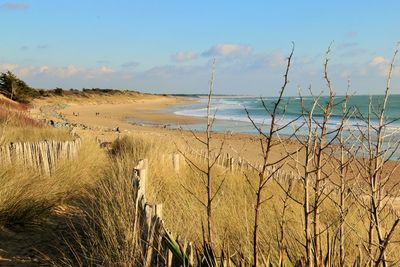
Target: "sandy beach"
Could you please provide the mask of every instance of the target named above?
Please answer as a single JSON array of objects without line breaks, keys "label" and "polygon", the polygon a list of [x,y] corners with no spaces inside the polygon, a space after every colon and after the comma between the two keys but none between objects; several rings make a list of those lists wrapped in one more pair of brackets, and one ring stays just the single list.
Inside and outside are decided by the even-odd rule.
[{"label": "sandy beach", "polygon": [[[80,135],[95,139],[99,139],[105,142],[111,142],[122,135],[138,135],[156,139],[162,139],[171,144],[171,149],[175,150],[177,146],[190,146],[197,149],[205,149],[194,137],[191,131],[167,128],[166,125],[171,124],[179,125],[195,123],[206,123],[204,118],[176,115],[164,110],[170,106],[194,103],[192,99],[183,97],[134,93],[127,93],[122,95],[114,96],[98,95],[88,99],[68,97],[54,97],[35,100],[33,112],[40,115],[42,119],[48,119],[61,120],[54,114],[62,114],[66,121],[85,126],[76,128],[76,132]],[[218,148],[220,144],[224,142],[224,153],[228,153],[236,158],[240,157],[255,164],[260,164],[262,160],[262,153],[260,143],[260,135],[236,133],[232,134],[222,133],[213,133],[214,149]],[[295,151],[300,146],[297,141],[285,139],[283,145],[275,146],[271,154],[270,161],[275,161],[279,159],[289,151]],[[127,117],[139,121],[146,121],[145,125],[138,123],[133,124],[126,121]],[[291,172],[290,161],[287,161],[283,168]],[[326,166],[333,175],[336,171],[334,166]],[[389,162],[387,166],[390,170],[398,162]],[[206,136],[201,132],[196,132],[197,136]],[[396,175],[400,175],[400,170],[396,170]],[[302,153],[296,155],[301,159]]]},{"label": "sandy beach", "polygon": [[[95,138],[110,142],[121,135],[147,135],[148,137],[163,138],[171,142],[180,143],[184,140],[188,142],[192,145],[200,149],[199,143],[194,140],[191,132],[177,129],[168,129],[164,125],[172,124],[179,125],[195,123],[206,123],[204,119],[197,117],[181,116],[163,111],[173,105],[189,104],[194,102],[192,99],[181,97],[145,94],[129,94],[122,96],[98,96],[88,99],[68,97],[53,97],[36,100],[33,102],[34,108],[31,112],[43,119],[60,121],[60,117],[55,114],[61,114],[68,122],[77,124],[84,125],[86,129],[80,128],[76,129],[78,134]],[[257,135],[244,134],[234,134],[214,133],[216,147],[223,141],[226,143],[225,148],[225,152],[237,157],[242,157],[252,162],[260,162],[260,149],[259,140]],[[126,118],[147,122],[145,126],[140,123],[133,124],[126,122]],[[277,157],[285,152],[282,149],[276,153]],[[196,133],[201,137],[204,133]],[[115,131],[118,126],[119,133]]]},{"label": "sandy beach", "polygon": [[[177,219],[177,214],[166,213],[176,209],[175,203],[168,207],[172,199],[180,199],[171,196],[181,182],[179,174],[174,173],[158,177],[158,174],[163,167],[162,161],[166,163],[165,155],[178,151],[188,152],[185,148],[200,150],[206,148],[194,136],[204,138],[205,132],[194,132],[164,127],[169,124],[191,124],[206,123],[204,119],[193,117],[175,115],[165,110],[175,105],[189,104],[194,101],[189,98],[170,96],[134,93],[107,95],[70,96],[55,96],[37,99],[32,104],[31,114],[48,122],[53,121],[53,125],[57,127],[73,127],[77,134],[84,139],[99,142],[100,146],[92,142],[85,142],[96,149],[88,151],[81,159],[69,168],[73,170],[75,165],[87,167],[91,167],[92,157],[105,156],[106,153],[99,153],[113,141],[124,136],[138,137],[142,140],[146,139],[155,140],[152,144],[161,146],[161,150],[157,147],[152,148],[156,155],[162,155],[149,163],[148,168],[156,171],[151,174],[149,181],[155,186],[150,188],[155,195],[165,189],[168,195],[161,200],[165,205],[166,224]],[[224,142],[223,153],[229,153],[235,160],[240,157],[260,169],[258,165],[262,160],[262,154],[260,140],[262,136],[255,134],[247,134],[212,132],[212,146],[213,152],[218,152],[219,145]],[[294,140],[282,139],[282,143],[273,147],[268,162],[277,162],[288,153],[295,151],[300,147],[300,143]],[[231,172],[217,168],[230,178],[229,181],[242,191],[248,183],[247,175],[254,175],[254,184],[257,183],[258,174],[245,170],[241,172],[234,172],[234,176],[229,176]],[[325,192],[330,192],[337,189],[332,183],[338,178],[338,165],[330,158],[322,170],[330,176],[327,180]],[[18,254],[25,249],[20,247],[22,242],[18,239],[5,237],[7,249],[11,247],[14,254]],[[294,178],[299,177],[292,167],[295,160],[291,159],[286,159],[274,166],[279,166],[283,164],[282,170],[287,173],[291,172]],[[31,239],[43,239],[42,234],[38,236],[29,233],[24,238],[29,238],[28,242],[37,242]],[[59,228],[51,229],[51,231],[67,231],[64,221],[60,221]],[[139,123],[134,124],[126,122],[127,118],[151,123],[143,125]],[[393,195],[392,205],[400,210],[400,200]],[[384,171],[393,169],[399,163],[395,162],[389,162]],[[304,162],[304,150],[295,156],[300,162]],[[95,179],[78,169],[77,173],[89,180]],[[347,173],[348,177],[357,176],[357,167]],[[240,202],[237,198],[230,197],[228,203],[236,205]],[[277,190],[276,183],[272,180],[267,190]],[[187,219],[183,220],[188,227],[184,231],[193,228]],[[279,192],[269,191],[271,197],[280,196]],[[239,223],[235,223],[241,225],[243,210],[239,210]],[[47,240],[39,244],[44,247],[51,242]],[[398,168],[394,174],[394,179],[400,175]],[[232,191],[236,197],[239,191]],[[300,166],[299,174],[304,170]],[[229,195],[229,188],[224,194]],[[276,203],[269,207],[275,208]],[[222,219],[225,223],[226,214]],[[188,176],[190,181],[194,176]],[[234,229],[235,237],[238,231]],[[133,159],[128,159],[131,164]],[[190,202],[185,201],[185,206]],[[66,208],[60,211],[65,212]],[[168,177],[173,177],[168,181]],[[230,211],[235,209],[226,209]]]},{"label": "sandy beach", "polygon": [[[121,128],[129,127],[130,124],[125,122],[125,118],[132,118],[141,121],[151,121],[157,124],[177,123],[182,124],[195,123],[201,121],[200,119],[175,115],[171,113],[167,113],[160,111],[172,105],[188,104],[193,101],[186,98],[167,96],[140,94],[124,96],[108,96],[110,97],[99,96],[89,100],[84,99],[64,98],[58,98],[39,100],[35,102],[35,106],[40,107],[63,103],[66,106],[62,109],[56,108],[58,112],[65,116],[71,122],[86,124],[91,126],[108,127],[114,127],[118,126]],[[73,114],[79,114],[79,117]]]}]

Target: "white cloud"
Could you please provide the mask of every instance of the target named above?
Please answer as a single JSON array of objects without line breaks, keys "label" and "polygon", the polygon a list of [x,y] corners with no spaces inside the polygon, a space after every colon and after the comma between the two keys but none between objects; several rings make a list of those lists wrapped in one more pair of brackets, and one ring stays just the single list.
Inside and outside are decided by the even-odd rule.
[{"label": "white cloud", "polygon": [[72,64],[67,66],[59,67],[50,67],[46,65],[38,66],[20,66],[16,64],[2,64],[0,67],[0,71],[10,70],[14,72],[19,76],[23,78],[28,77],[32,77],[41,74],[46,74],[46,75],[60,79],[64,79],[72,77],[78,78],[91,79],[103,78],[106,76],[115,72],[114,70],[106,66],[102,66],[99,68],[88,68],[78,67]]},{"label": "white cloud", "polygon": [[373,66],[375,66],[383,64],[387,62],[387,60],[382,56],[379,56],[375,57],[371,60],[369,64]]},{"label": "white cloud", "polygon": [[[50,66],[45,64],[31,65],[21,65],[3,62],[0,66],[0,72],[10,70],[23,79],[31,86],[52,88],[57,87],[72,88],[92,87],[107,88],[132,88],[152,92],[184,93],[207,92],[210,69],[209,58],[189,62],[181,65],[176,62],[187,61],[196,55],[192,52],[185,52],[181,51],[172,56],[175,63],[167,65],[156,65],[149,68],[135,68],[139,64],[135,62],[128,62],[112,68],[107,62],[101,62],[91,67],[78,65]],[[263,51],[254,51],[248,46],[221,44],[212,47],[202,54],[219,55],[216,62],[216,92],[221,93],[241,93],[275,95],[280,87],[287,60],[288,51],[277,50]],[[347,87],[347,80],[350,76],[355,89],[362,88],[360,92],[364,93],[373,92],[383,84],[388,72],[389,64],[388,57],[379,55],[357,63],[344,63],[333,59],[329,68],[331,78],[339,95],[345,92]],[[305,88],[312,84],[316,91],[326,87],[322,77],[324,54],[316,56],[300,55],[294,55],[289,75],[290,84],[288,88],[288,94],[296,95],[298,86]],[[400,75],[400,68],[396,68],[393,76]]]},{"label": "white cloud", "polygon": [[39,68],[31,66],[27,66],[27,67],[18,68],[16,71],[17,75],[23,77],[24,77],[28,76],[33,75],[39,72]]},{"label": "white cloud", "polygon": [[44,65],[42,66],[24,66],[18,67],[13,69],[13,72],[15,72],[17,76],[21,76],[23,78],[33,76],[40,74],[48,73],[50,70],[50,68],[48,66]]},{"label": "white cloud", "polygon": [[[369,62],[369,66],[371,70],[376,72],[382,77],[387,77],[389,73],[390,65],[390,64],[389,60],[382,56],[376,56]],[[392,71],[392,76],[400,76],[400,68],[399,68],[395,66],[394,67]]]},{"label": "white cloud", "polygon": [[189,51],[180,51],[170,57],[175,61],[178,62],[184,62],[193,60],[197,58],[197,54],[193,52]]},{"label": "white cloud", "polygon": [[41,72],[39,73],[44,73],[48,71],[49,69],[49,67],[45,65],[46,66],[41,66],[39,70]]},{"label": "white cloud", "polygon": [[246,45],[232,44],[218,44],[213,46],[209,49],[203,52],[202,55],[208,57],[221,56],[242,55],[251,53],[251,47]]},{"label": "white cloud", "polygon": [[100,72],[101,73],[113,73],[114,71],[114,70],[106,66],[101,66],[100,70],[99,68]]},{"label": "white cloud", "polygon": [[17,67],[18,69],[18,64],[6,63],[2,64],[0,64],[0,71],[4,72],[7,71],[12,71],[16,69]]},{"label": "white cloud", "polygon": [[61,78],[69,77],[73,76],[79,72],[78,68],[74,65],[68,65],[67,67],[63,67],[54,69],[51,71],[51,73]]}]

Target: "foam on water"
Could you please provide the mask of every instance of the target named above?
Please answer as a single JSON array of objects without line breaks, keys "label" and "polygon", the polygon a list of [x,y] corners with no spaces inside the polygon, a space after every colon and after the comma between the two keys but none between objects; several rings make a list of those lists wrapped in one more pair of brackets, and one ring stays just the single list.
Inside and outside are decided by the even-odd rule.
[{"label": "foam on water", "polygon": [[[246,108],[251,118],[255,123],[264,124],[270,123],[270,119],[262,103],[262,100],[266,107],[272,109],[274,102],[277,98],[266,98],[252,97],[227,97],[212,99],[212,112],[218,120],[226,120],[250,123],[246,110]],[[283,98],[282,104],[278,109],[278,124],[283,125],[291,121],[300,116],[302,112],[300,106],[300,98],[296,97]],[[206,117],[207,113],[207,99],[202,98],[197,104],[186,106],[173,112],[178,115],[201,117]],[[357,110],[357,114],[367,117],[369,96],[355,96],[349,100],[348,106]],[[400,116],[400,95],[392,95],[389,99],[389,105],[387,111],[387,120],[393,120]],[[328,127],[335,128],[340,124],[341,118],[341,105],[335,105]],[[355,116],[348,120],[346,127],[352,128],[365,127],[365,122],[359,119]],[[322,110],[316,109],[314,112],[314,118],[317,122],[322,120],[323,114]],[[312,101],[312,97],[304,97],[303,100],[306,110],[311,107]],[[396,129],[400,128],[400,123],[396,122],[391,125],[391,128]],[[375,105],[376,107],[381,96],[374,96]],[[327,97],[321,97],[320,101],[323,105],[327,101]],[[292,125],[300,125],[304,122],[300,119]],[[372,120],[372,124],[376,124],[377,121]],[[338,103],[342,99],[338,97]]]},{"label": "foam on water", "polygon": [[[266,107],[271,110],[277,98],[275,97],[264,98],[256,97],[220,97],[212,100],[212,106],[211,111],[215,116],[216,120],[214,126],[214,130],[223,132],[250,133],[258,133],[257,129],[253,126],[252,121],[260,128],[267,131],[271,122],[270,116],[264,107]],[[278,107],[278,112],[276,121],[277,125],[281,126],[291,123],[288,127],[279,132],[282,135],[292,135],[296,129],[298,135],[307,135],[307,125],[302,115],[301,104],[302,99],[306,110],[311,108],[313,101],[313,97],[306,97],[302,98],[294,97],[287,97],[282,100],[282,105]],[[369,96],[354,96],[348,103],[348,107],[354,110],[354,115],[345,122],[344,128],[347,135],[361,134],[367,130],[367,123],[359,117],[367,118],[369,98]],[[394,138],[400,139],[400,121],[395,121],[395,118],[400,118],[400,95],[393,95],[389,97],[386,117],[388,121],[394,120],[385,130],[387,134],[393,134]],[[200,98],[199,103],[177,107],[173,112],[178,115],[198,117],[207,117],[207,98]],[[337,97],[336,104],[333,109],[332,114],[327,125],[328,131],[332,131],[336,129],[341,125],[342,115],[342,110],[341,101],[344,97]],[[316,127],[316,123],[322,122],[323,116],[323,111],[317,108],[314,112],[312,127]],[[205,126],[200,124],[186,125],[182,128],[196,130],[205,130]],[[372,99],[376,109],[382,96],[375,96]],[[320,97],[321,106],[327,102],[327,97]],[[371,123],[374,127],[378,124],[377,120],[372,117]],[[248,118],[249,113],[251,120]]]}]

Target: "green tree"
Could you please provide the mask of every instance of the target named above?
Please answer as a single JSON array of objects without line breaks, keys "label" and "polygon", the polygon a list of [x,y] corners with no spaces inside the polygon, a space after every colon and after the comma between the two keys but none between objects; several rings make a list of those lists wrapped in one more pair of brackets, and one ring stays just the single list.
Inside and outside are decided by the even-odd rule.
[{"label": "green tree", "polygon": [[25,82],[18,78],[15,74],[10,71],[0,74],[0,93],[13,100],[20,102],[28,102],[30,98],[38,96],[38,92],[34,89],[28,86]]}]

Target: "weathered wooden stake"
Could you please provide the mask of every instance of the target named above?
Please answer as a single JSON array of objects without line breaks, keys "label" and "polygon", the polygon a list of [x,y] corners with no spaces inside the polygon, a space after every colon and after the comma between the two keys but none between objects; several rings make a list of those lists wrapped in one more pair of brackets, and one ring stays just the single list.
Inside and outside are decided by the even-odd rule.
[{"label": "weathered wooden stake", "polygon": [[234,158],[232,157],[230,158],[229,159],[229,165],[230,171],[234,171],[235,167],[234,165],[235,161],[234,163]]},{"label": "weathered wooden stake", "polygon": [[147,167],[148,161],[147,159],[143,159],[138,162],[138,163],[134,168],[133,172],[133,176],[138,178],[137,179],[138,185],[137,184],[138,192],[138,197],[136,198],[140,199],[143,196],[145,196],[145,191],[147,176]]},{"label": "weathered wooden stake", "polygon": [[174,153],[173,156],[173,167],[175,172],[178,173],[180,168],[180,154],[178,153]]}]

